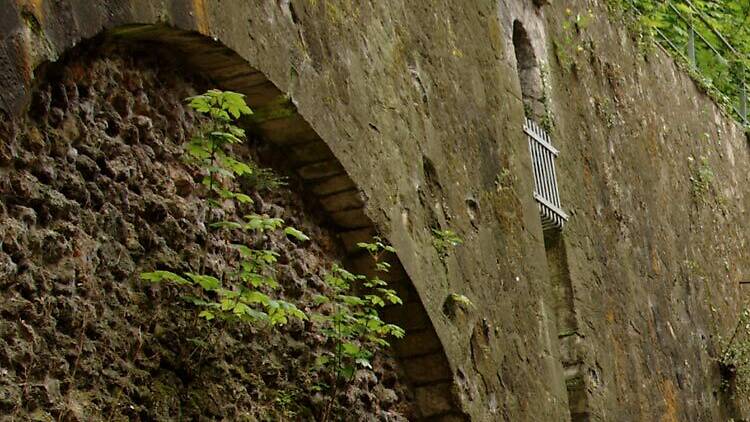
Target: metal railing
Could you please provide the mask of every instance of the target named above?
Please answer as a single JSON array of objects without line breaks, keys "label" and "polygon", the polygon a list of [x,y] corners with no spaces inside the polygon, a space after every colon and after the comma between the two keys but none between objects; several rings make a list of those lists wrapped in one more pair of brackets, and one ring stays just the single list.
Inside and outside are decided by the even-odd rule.
[{"label": "metal railing", "polygon": [[569,216],[562,210],[557,183],[555,165],[555,159],[559,151],[553,147],[551,139],[544,129],[539,126],[533,120],[526,118],[523,130],[527,136],[534,174],[534,197],[539,206],[543,229],[544,231],[556,229],[562,229]]},{"label": "metal railing", "polygon": [[[668,52],[677,54],[696,71],[703,76],[704,82],[711,84],[728,99],[732,110],[743,124],[748,125],[748,79],[750,72],[747,54],[742,54],[733,47],[724,35],[711,24],[710,19],[689,0],[679,0],[682,10],[670,0],[662,4],[668,9],[669,15],[675,18],[676,26],[668,29],[668,33],[656,26],[652,27],[656,35],[655,41]],[[644,18],[644,15],[634,1],[630,0],[630,5],[639,18]],[[724,75],[723,80],[717,80],[716,75]]]}]

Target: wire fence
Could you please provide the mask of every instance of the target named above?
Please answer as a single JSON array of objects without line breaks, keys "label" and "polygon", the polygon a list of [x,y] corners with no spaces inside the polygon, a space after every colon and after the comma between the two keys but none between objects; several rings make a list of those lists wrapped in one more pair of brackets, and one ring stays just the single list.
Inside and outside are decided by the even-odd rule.
[{"label": "wire fence", "polygon": [[676,3],[670,0],[659,3],[660,24],[653,24],[654,19],[649,13],[658,13],[653,9],[644,8],[644,3],[638,4],[633,0],[628,1],[639,20],[652,23],[648,26],[653,30],[655,40],[662,48],[680,57],[699,74],[705,83],[714,88],[725,97],[726,102],[739,120],[746,125],[750,125],[748,118],[748,78],[750,74],[748,54],[740,52],[729,42],[727,37],[714,27],[707,16],[689,0],[680,0]]}]

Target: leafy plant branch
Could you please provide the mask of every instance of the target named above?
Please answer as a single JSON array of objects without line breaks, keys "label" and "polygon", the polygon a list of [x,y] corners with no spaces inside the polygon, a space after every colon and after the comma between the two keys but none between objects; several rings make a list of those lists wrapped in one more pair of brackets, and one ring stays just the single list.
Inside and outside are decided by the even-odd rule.
[{"label": "leafy plant branch", "polygon": [[[188,162],[198,166],[204,175],[200,183],[208,190],[203,200],[206,206],[205,220],[209,222],[208,226],[218,234],[222,232],[229,238],[258,236],[268,232],[281,230],[287,235],[301,241],[309,240],[305,234],[291,226],[285,226],[282,219],[251,213],[238,220],[209,221],[213,210],[231,204],[238,209],[253,202],[250,196],[235,189],[236,179],[253,175],[257,170],[255,163],[242,161],[233,154],[231,147],[245,140],[245,131],[233,123],[238,119],[253,112],[245,103],[243,94],[226,91],[211,90],[188,99],[188,106],[209,119],[185,147]],[[255,324],[284,325],[292,318],[304,320],[308,316],[292,303],[273,297],[271,293],[279,287],[274,277],[274,268],[279,254],[271,250],[257,249],[242,243],[231,243],[232,256],[226,256],[229,267],[221,270],[218,275],[203,273],[208,254],[206,249],[199,273],[187,272],[181,275],[170,271],[160,270],[140,274],[143,280],[155,283],[165,282],[182,287],[198,288],[198,294],[185,294],[183,300],[204,309],[198,315],[205,319],[240,320]]]},{"label": "leafy plant branch", "polygon": [[[330,288],[329,293],[317,296],[315,300],[321,307],[320,311],[312,316],[313,320],[322,326],[322,331],[333,345],[333,353],[319,356],[316,362],[316,367],[333,372],[333,384],[330,389],[330,397],[321,416],[321,421],[328,421],[339,389],[346,390],[353,379],[357,368],[372,369],[371,360],[376,353],[384,348],[390,347],[389,337],[402,338],[406,333],[401,327],[384,322],[379,315],[379,310],[388,305],[402,305],[402,300],[393,289],[388,288],[388,284],[377,275],[371,278],[361,275],[356,275],[335,264],[325,281]],[[357,245],[367,251],[374,260],[376,272],[387,273],[390,269],[390,264],[382,260],[384,254],[396,252],[393,247],[384,243],[381,238],[375,237],[371,243],[362,242]]]}]

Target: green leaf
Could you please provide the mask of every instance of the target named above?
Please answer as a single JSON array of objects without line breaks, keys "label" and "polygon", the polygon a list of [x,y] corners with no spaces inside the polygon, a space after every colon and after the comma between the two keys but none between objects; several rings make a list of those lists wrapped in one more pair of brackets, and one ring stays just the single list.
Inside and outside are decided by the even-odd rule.
[{"label": "green leaf", "polygon": [[325,355],[321,355],[316,357],[315,361],[314,366],[320,368],[325,367],[331,360],[329,356]]},{"label": "green leaf", "polygon": [[244,303],[240,302],[237,303],[233,305],[232,311],[235,315],[240,316],[249,314],[251,310],[251,308]]},{"label": "green leaf", "polygon": [[203,310],[205,311],[200,312],[198,316],[205,319],[209,321],[215,318],[215,314],[212,312],[207,310]]},{"label": "green leaf", "polygon": [[202,138],[194,138],[194,140],[186,144],[185,148],[187,153],[195,158],[202,160],[210,157],[211,153],[210,149],[206,147],[204,143]]},{"label": "green leaf", "polygon": [[303,321],[308,320],[307,314],[292,304],[284,301],[283,307],[289,316]]},{"label": "green leaf", "polygon": [[310,240],[310,238],[302,232],[293,227],[289,226],[284,229],[285,234],[289,236],[291,236],[299,240],[304,242],[305,241]]},{"label": "green leaf", "polygon": [[190,273],[185,274],[195,283],[201,286],[205,290],[212,291],[217,289],[221,286],[221,282],[216,278],[212,276],[205,275],[201,275]]},{"label": "green leaf", "polygon": [[227,221],[221,221],[214,223],[210,224],[210,227],[215,228],[238,229],[243,227],[243,224],[235,222]]},{"label": "green leaf", "polygon": [[370,252],[375,252],[378,250],[378,246],[375,243],[358,242],[357,245],[359,248],[364,249]]},{"label": "green leaf", "polygon": [[208,136],[213,137],[215,141],[220,143],[237,144],[243,141],[231,133],[227,132],[217,131],[208,132]]},{"label": "green leaf", "polygon": [[253,199],[249,196],[245,194],[241,193],[234,193],[234,198],[238,200],[240,203],[247,204],[252,204],[254,203]]},{"label": "green leaf", "polygon": [[363,301],[360,297],[348,295],[338,295],[337,298],[345,303],[346,305],[351,306],[360,306],[364,304],[364,299]]},{"label": "green leaf", "polygon": [[269,296],[265,294],[258,291],[246,291],[242,296],[244,301],[251,304],[260,304],[266,306],[270,306],[273,302]]},{"label": "green leaf", "polygon": [[386,262],[377,262],[376,265],[376,271],[383,272],[389,272],[390,269],[392,265]]},{"label": "green leaf", "polygon": [[173,282],[179,285],[187,285],[191,284],[188,280],[172,272],[168,271],[155,271],[153,272],[145,272],[140,275],[142,280],[154,283],[164,281],[164,280],[168,281]]},{"label": "green leaf", "polygon": [[237,175],[241,176],[248,175],[252,174],[254,171],[254,167],[248,164],[230,157],[225,157],[221,159],[222,164]]},{"label": "green leaf", "polygon": [[375,277],[371,279],[364,283],[366,287],[370,287],[371,288],[381,286],[385,286],[388,284],[387,283],[378,277]]},{"label": "green leaf", "polygon": [[274,230],[278,228],[283,224],[283,220],[279,218],[271,218],[265,215],[251,214],[243,217],[249,222],[244,225],[244,229],[248,230],[261,232],[269,230]]},{"label": "green leaf", "polygon": [[365,295],[365,299],[366,299],[374,306],[384,307],[385,303],[381,297],[376,295]]},{"label": "green leaf", "polygon": [[389,334],[397,338],[403,338],[405,334],[405,330],[402,328],[396,325],[392,324],[386,324],[384,328],[386,328],[388,333]]},{"label": "green leaf", "polygon": [[354,376],[355,368],[351,366],[344,366],[340,369],[340,373],[342,377],[346,379],[350,379]]},{"label": "green leaf", "polygon": [[243,138],[246,136],[245,131],[245,130],[233,125],[229,125],[228,128],[230,132],[231,133],[235,136],[239,138]]},{"label": "green leaf", "polygon": [[358,356],[361,350],[360,346],[356,344],[350,342],[346,342],[342,344],[342,350],[344,354],[344,355],[351,356],[351,357]]}]

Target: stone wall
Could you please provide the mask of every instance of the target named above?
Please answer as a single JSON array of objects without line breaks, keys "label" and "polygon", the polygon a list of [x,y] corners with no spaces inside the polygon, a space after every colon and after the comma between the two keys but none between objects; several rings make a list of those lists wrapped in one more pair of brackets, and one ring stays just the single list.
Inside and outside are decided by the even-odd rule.
[{"label": "stone wall", "polygon": [[[552,72],[551,108],[555,116],[556,141],[563,152],[559,164],[563,198],[574,215],[564,234],[580,342],[580,353],[591,413],[598,420],[723,420],[740,417],[737,409],[747,398],[733,402],[723,390],[716,359],[722,347],[718,338],[730,336],[748,296],[738,284],[747,279],[750,261],[747,249],[748,176],[750,152],[745,131],[707,97],[693,80],[658,48],[637,45],[624,30],[614,30],[610,22],[597,19],[575,36],[570,70],[561,68],[559,57],[550,57]],[[563,39],[562,21],[567,18],[563,4],[551,9],[548,26],[555,29],[555,39]],[[573,12],[587,14],[582,5]]]},{"label": "stone wall", "polygon": [[[542,5],[522,0],[407,2],[294,1],[150,2],[14,2],[7,0],[0,23],[4,36],[0,57],[3,109],[18,116],[27,105],[34,66],[105,30],[131,23],[162,23],[214,37],[268,77],[292,102],[338,160],[366,199],[366,214],[399,250],[399,257],[444,348],[461,408],[475,420],[567,420],[571,412],[596,420],[718,420],[733,407],[719,390],[716,335],[727,334],[742,305],[738,282],[747,276],[746,230],[742,224],[747,209],[748,153],[745,135],[660,50],[643,51],[599,1]],[[558,175],[563,205],[572,216],[557,245],[546,244],[532,194],[533,180],[526,140],[521,129],[524,112],[512,38],[516,19],[528,33],[544,79],[547,122],[559,150]],[[443,257],[434,249],[432,229],[453,229],[464,239],[464,244]],[[586,27],[567,34],[563,21],[590,8],[596,18]],[[708,168],[714,176],[707,188],[696,187],[696,173]],[[473,305],[455,308],[451,294],[467,295]],[[571,324],[559,324],[561,302],[569,317]],[[574,328],[573,336],[559,331],[557,325]],[[554,288],[561,278],[569,287]]]}]

